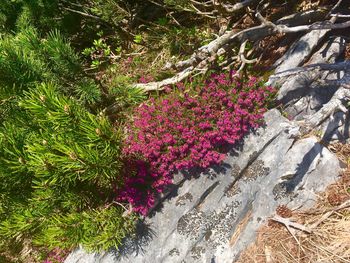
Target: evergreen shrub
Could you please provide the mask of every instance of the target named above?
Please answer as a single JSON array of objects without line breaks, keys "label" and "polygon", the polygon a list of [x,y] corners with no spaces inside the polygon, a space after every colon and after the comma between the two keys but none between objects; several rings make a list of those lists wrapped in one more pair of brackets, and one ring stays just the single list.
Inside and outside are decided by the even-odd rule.
[{"label": "evergreen shrub", "polygon": [[45,253],[53,249],[72,249],[80,245],[89,250],[97,251],[119,246],[125,236],[133,232],[137,218],[133,213],[123,217],[126,208],[114,201],[114,188],[123,186],[124,181],[121,171],[123,166],[121,145],[123,134],[122,120],[113,124],[102,109],[110,104],[120,105],[119,114],[143,97],[138,90],[115,86],[113,93],[104,92],[102,97],[101,87],[83,71],[79,57],[58,31],[53,31],[43,38],[33,27],[29,26],[24,30],[0,36],[0,254],[9,254],[12,248],[17,248],[11,253],[18,256],[25,247]]},{"label": "evergreen shrub", "polygon": [[249,130],[259,127],[263,122],[263,115],[274,94],[274,88],[265,85],[254,76],[246,81],[232,76],[233,72],[229,74],[213,74],[203,83],[191,83],[187,86],[181,83],[177,84],[177,91],[157,99],[152,99],[147,103],[143,104],[135,110],[133,120],[128,127],[128,135],[125,143],[124,154],[135,159],[134,163],[135,171],[134,175],[126,179],[125,188],[119,193],[119,198],[132,204],[134,210],[143,214],[147,214],[148,209],[154,205],[156,194],[164,191],[165,187],[172,183],[173,175],[176,171],[187,170],[197,167],[205,169],[214,164],[219,164],[226,157],[223,150],[225,145],[237,143]]}]

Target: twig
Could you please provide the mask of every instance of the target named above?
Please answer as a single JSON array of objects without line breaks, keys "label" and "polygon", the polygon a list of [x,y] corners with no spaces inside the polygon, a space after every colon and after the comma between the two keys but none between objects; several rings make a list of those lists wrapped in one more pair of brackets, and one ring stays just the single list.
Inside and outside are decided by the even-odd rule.
[{"label": "twig", "polygon": [[350,27],[350,21],[349,21],[342,23],[334,24],[335,21],[337,17],[338,16],[332,17],[330,21],[325,21],[320,23],[316,23],[309,25],[304,25],[292,27],[289,27],[285,25],[277,25],[267,20],[258,12],[256,12],[256,16],[261,22],[263,24],[274,29],[275,32],[282,33],[293,33],[305,31],[319,30],[334,29],[341,29],[345,28]]},{"label": "twig", "polygon": [[237,11],[241,9],[246,7],[255,2],[257,2],[257,0],[245,0],[245,1],[238,3],[237,3],[233,5],[223,4],[219,5],[224,8],[224,10],[228,13],[232,13]]},{"label": "twig", "polygon": [[323,247],[321,247],[316,244],[310,240],[310,242],[313,246],[330,254],[333,256],[334,256],[342,260],[342,262],[346,262],[350,263],[350,261],[334,253]]},{"label": "twig", "polygon": [[330,16],[332,17],[345,18],[350,18],[350,15],[335,14],[331,14]]},{"label": "twig", "polygon": [[293,260],[298,263],[298,262],[295,258],[285,247],[282,243],[283,242],[279,242],[282,247]]},{"label": "twig", "polygon": [[[207,45],[203,46],[193,53],[193,55],[188,59],[175,64],[175,69],[182,69],[181,72],[170,78],[157,82],[153,82],[145,84],[135,84],[135,86],[145,89],[147,91],[162,89],[164,86],[174,84],[191,75],[195,69],[207,69],[210,62],[210,58],[217,56],[218,52],[228,50],[234,41],[239,40],[243,42],[247,40],[260,39],[277,32],[280,33],[290,33],[313,30],[317,30],[341,28],[350,27],[350,21],[344,22],[346,23],[333,24],[337,17],[334,17],[326,23],[315,24],[290,27],[283,25],[276,25],[262,17],[262,16],[257,10],[256,15],[261,21],[262,25],[246,29],[240,31],[234,30],[229,31],[212,41]],[[241,61],[247,63],[255,63],[257,60],[247,60],[242,54],[240,57]],[[242,62],[239,70],[242,70],[244,66]]]},{"label": "twig", "polygon": [[135,20],[138,20],[144,23],[144,24],[148,24],[153,26],[156,27],[157,27],[169,32],[170,30],[170,29],[162,25],[152,22],[146,20],[140,17],[135,17]]},{"label": "twig", "polygon": [[277,215],[276,215],[271,219],[273,220],[280,223],[284,225],[288,228],[292,227],[296,229],[300,230],[309,234],[313,231],[309,228],[301,224],[293,222],[289,219],[281,217]]},{"label": "twig", "polygon": [[[295,234],[295,230],[294,229],[298,229],[303,231],[307,233],[311,233],[311,232],[308,228],[303,225],[293,222],[289,219],[283,218],[277,215],[276,214],[274,218],[271,219],[282,224],[286,227],[288,231],[292,236],[301,249],[303,250],[299,240],[298,239]],[[292,228],[293,227],[293,230]]]},{"label": "twig", "polygon": [[315,228],[323,222],[328,218],[335,212],[346,208],[350,207],[350,200],[348,200],[343,203],[335,208],[327,212],[316,222],[310,226],[310,229],[314,229]]},{"label": "twig", "polygon": [[350,90],[344,87],[340,87],[335,93],[329,102],[323,105],[323,106],[318,112],[313,115],[309,116],[306,120],[306,124],[310,129],[316,127],[326,119],[330,116],[333,116],[336,112],[341,111],[342,111],[347,114],[347,108],[343,105],[344,101],[349,101],[350,99]]},{"label": "twig", "polygon": [[338,1],[329,12],[326,16],[327,17],[331,16],[331,15],[335,9],[337,9],[342,2],[344,0],[338,0]]},{"label": "twig", "polygon": [[[237,58],[241,63],[240,67],[239,68],[235,74],[235,75],[239,75],[239,74],[244,68],[246,64],[252,64],[256,62],[257,60],[256,58],[251,60],[247,59],[244,54],[244,53],[248,40],[245,40],[241,45],[239,50]],[[228,67],[230,66],[229,64]]]},{"label": "twig", "polygon": [[264,250],[265,258],[265,262],[268,263],[272,263],[272,258],[271,253],[272,255],[271,250],[269,246],[265,246]]},{"label": "twig", "polygon": [[204,12],[195,7],[192,3],[191,6],[194,9],[196,14],[202,15],[209,18],[213,18],[213,19],[217,17],[213,16],[216,13],[212,11],[213,12]]},{"label": "twig", "polygon": [[165,87],[165,86],[174,84],[179,82],[186,78],[192,74],[194,68],[193,67],[189,67],[191,68],[188,68],[176,75],[171,78],[166,79],[162,81],[157,82],[143,83],[138,84],[134,85],[135,87],[140,88],[146,91],[161,90]]},{"label": "twig", "polygon": [[84,12],[73,9],[66,7],[64,7],[62,8],[73,13],[79,14],[83,16],[95,19],[100,21],[104,21],[104,20],[97,16],[92,15]]},{"label": "twig", "polygon": [[204,3],[193,0],[190,0],[193,4],[200,5],[206,7],[211,7],[212,6],[211,2],[212,3],[211,1],[203,2]]},{"label": "twig", "polygon": [[172,19],[178,26],[182,26],[181,25],[175,18],[172,14],[173,14],[173,12],[169,12],[168,14]]}]

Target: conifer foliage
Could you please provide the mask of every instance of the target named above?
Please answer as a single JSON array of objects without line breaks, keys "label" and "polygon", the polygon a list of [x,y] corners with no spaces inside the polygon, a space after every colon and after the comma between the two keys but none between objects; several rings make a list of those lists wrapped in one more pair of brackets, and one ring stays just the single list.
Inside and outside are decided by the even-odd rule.
[{"label": "conifer foliage", "polygon": [[[122,92],[111,94],[104,92],[98,83],[84,72],[79,56],[57,29],[46,33],[39,30],[28,21],[28,25],[25,29],[18,26],[14,32],[5,32],[0,35],[0,224],[0,254],[12,250],[18,254],[29,241],[31,247],[45,253],[55,248],[70,249],[82,245],[89,250],[98,250],[118,247],[124,237],[132,232],[137,218],[132,213],[124,217],[125,208],[114,201],[114,189],[124,183],[121,174],[121,143],[122,129],[119,123],[113,124],[103,110],[112,101],[123,101],[124,96],[130,105],[136,101],[129,97],[136,92],[126,89]],[[137,91],[138,99],[143,99]]]}]

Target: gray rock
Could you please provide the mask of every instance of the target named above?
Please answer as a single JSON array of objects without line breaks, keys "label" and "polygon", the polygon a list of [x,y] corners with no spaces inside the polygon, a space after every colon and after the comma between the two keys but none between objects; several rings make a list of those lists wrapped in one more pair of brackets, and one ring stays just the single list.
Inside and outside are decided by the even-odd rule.
[{"label": "gray rock", "polygon": [[89,254],[80,248],[71,253],[65,263],[102,263],[121,262],[146,263],[208,262],[231,263],[237,258],[242,250],[255,239],[256,231],[274,212],[279,204],[286,204],[291,207],[299,206],[308,207],[314,203],[316,193],[325,189],[327,185],[335,181],[338,175],[340,168],[336,157],[312,137],[295,142],[298,132],[298,126],[284,118],[277,110],[272,110],[265,114],[266,125],[255,132],[248,135],[240,146],[229,153],[224,164],[219,167],[215,167],[208,172],[184,181],[177,190],[176,195],[168,197],[152,215],[145,219],[144,228],[138,232],[138,238],[126,240],[125,245],[117,252],[108,252],[100,254]]},{"label": "gray rock", "polygon": [[319,87],[310,88],[306,95],[303,96],[290,102],[286,106],[285,111],[289,117],[289,119],[299,120],[304,120],[306,117],[315,113],[325,104],[330,100],[336,91],[338,87],[330,86],[329,87],[317,88]]},{"label": "gray rock", "polygon": [[348,139],[350,138],[350,118],[349,114],[346,114],[342,112],[338,112],[334,114],[333,118],[328,119],[319,127],[320,135],[325,140],[327,141],[336,140],[344,142]]},{"label": "gray rock", "polygon": [[[286,114],[289,116],[289,119],[300,120],[304,120],[306,116],[314,114],[325,104],[332,98],[338,87],[333,85],[321,85],[320,83],[325,81],[338,80],[342,78],[345,72],[339,72],[333,73],[316,69],[300,72],[287,78],[283,78],[279,83],[281,85],[278,94],[277,99],[284,105]],[[326,42],[318,51],[314,53],[307,64],[328,63],[334,63],[339,56],[343,53],[346,43],[344,38],[340,37],[335,37]]]},{"label": "gray rock", "polygon": [[[307,95],[312,87],[312,84],[320,79],[332,79],[335,77],[317,69],[303,72],[292,76],[288,78],[282,83],[280,88],[278,92],[278,100],[285,104],[293,100],[301,97]],[[334,63],[339,56],[344,50],[346,42],[344,38],[340,37],[336,37],[326,42],[318,51],[313,54],[308,63],[308,64],[327,63]]]},{"label": "gray rock", "polygon": [[327,29],[328,30],[316,30],[309,32],[302,36],[299,40],[294,43],[291,47],[280,59],[275,62],[275,66],[277,66],[275,73],[283,72],[283,71],[300,66],[308,59],[314,50],[323,38],[327,32],[331,31]]}]

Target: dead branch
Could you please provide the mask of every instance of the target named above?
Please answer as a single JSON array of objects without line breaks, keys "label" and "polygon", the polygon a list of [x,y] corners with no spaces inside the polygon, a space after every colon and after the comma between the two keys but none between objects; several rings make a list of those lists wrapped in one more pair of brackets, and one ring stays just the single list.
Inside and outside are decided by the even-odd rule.
[{"label": "dead branch", "polygon": [[237,3],[233,5],[228,4],[218,3],[214,1],[215,4],[213,5],[218,5],[223,8],[223,10],[227,13],[232,13],[244,8],[258,1],[256,0],[246,0],[239,3]]},{"label": "dead branch", "polygon": [[199,2],[195,0],[189,0],[194,4],[199,5],[205,7],[212,7],[212,1],[203,2]]},{"label": "dead branch", "polygon": [[258,60],[256,59],[252,59],[250,60],[245,57],[244,52],[246,47],[247,41],[246,39],[241,45],[239,50],[237,58],[241,63],[240,67],[239,68],[235,74],[236,75],[238,75],[244,68],[246,64],[252,64],[256,62]]},{"label": "dead branch", "polygon": [[[304,25],[291,27],[284,25],[278,25],[266,20],[257,10],[256,17],[261,21],[262,25],[246,29],[240,31],[234,30],[229,31],[212,41],[208,44],[200,48],[187,60],[176,63],[175,68],[183,70],[181,72],[170,78],[157,82],[153,82],[145,84],[137,84],[134,86],[147,90],[145,91],[158,90],[167,85],[171,85],[176,83],[191,75],[195,71],[206,72],[212,59],[218,56],[218,53],[223,54],[228,50],[232,49],[231,45],[237,40],[244,43],[247,40],[254,41],[265,37],[274,33],[292,33],[304,31],[317,30],[334,29],[350,27],[350,21],[344,22],[345,23],[334,24],[337,17],[333,17],[328,21],[318,23],[314,23],[310,25]],[[239,54],[238,57],[242,63],[240,69],[240,70],[248,63],[254,63],[256,60],[247,60],[244,55]]]},{"label": "dead branch", "polygon": [[339,6],[342,2],[344,0],[338,0],[338,1],[329,12],[326,17],[332,16],[331,15]]},{"label": "dead branch", "polygon": [[93,15],[77,10],[72,9],[67,7],[63,7],[64,10],[74,13],[78,14],[82,16],[94,19],[101,21],[102,21],[104,20],[99,17],[94,15]]},{"label": "dead branch", "polygon": [[165,87],[165,86],[174,84],[179,82],[191,75],[194,71],[192,67],[190,67],[172,77],[158,82],[153,82],[136,84],[135,87],[140,88],[146,91],[161,90]]},{"label": "dead branch", "polygon": [[345,86],[339,88],[335,93],[329,102],[324,105],[323,106],[320,110],[308,118],[306,119],[306,123],[309,128],[310,129],[316,127],[329,117],[334,115],[336,112],[341,111],[345,113],[349,112],[348,111],[347,108],[343,105],[344,101],[349,101],[350,99],[350,87],[348,84],[347,86],[343,85]]},{"label": "dead branch", "polygon": [[[219,14],[225,16],[229,15],[242,9],[258,1],[259,0],[245,0],[241,2],[237,3],[233,5],[226,3],[222,3],[219,1],[214,1],[201,2],[194,0],[190,0],[189,6],[187,7],[181,6],[180,9],[184,11],[194,13],[201,16],[207,17],[213,19],[217,18],[218,13]],[[159,6],[165,7],[159,3],[153,0],[147,0],[150,2]],[[201,11],[203,10],[213,10],[211,11]]]},{"label": "dead branch", "polygon": [[281,24],[289,26],[296,26],[296,25],[312,23],[321,20],[319,19],[324,19],[324,10],[320,9],[315,9],[317,10],[312,10],[301,12],[295,13],[281,18],[276,21],[275,24],[277,25]]},{"label": "dead branch", "polygon": [[303,25],[291,27],[289,27],[285,25],[277,25],[267,20],[257,11],[256,13],[256,17],[260,20],[261,23],[269,27],[273,28],[274,31],[280,33],[293,33],[305,31],[319,30],[336,29],[341,29],[345,28],[350,27],[350,21],[349,21],[342,23],[334,24],[337,18],[337,16],[332,17],[329,21],[325,21],[311,24],[312,25]]},{"label": "dead branch", "polygon": [[266,263],[270,263],[274,262],[272,260],[272,255],[271,248],[269,246],[265,246],[264,248],[265,260]]},{"label": "dead branch", "polygon": [[[213,54],[218,52],[222,48],[220,55],[224,54],[226,50],[230,49],[232,43],[236,40],[243,42],[246,40],[255,41],[263,38],[273,33],[271,29],[264,25],[257,26],[240,31],[234,28],[240,24],[247,15],[244,15],[233,25],[232,30],[227,32],[221,36],[204,46],[203,46],[196,51],[194,53],[189,59],[182,61],[178,62],[174,65],[175,69],[180,70],[190,66],[194,66],[198,63],[209,54]],[[291,16],[289,16],[282,18],[277,21],[278,24],[292,24],[293,19],[299,21],[309,20],[315,17],[319,17],[320,11],[310,11]]]},{"label": "dead branch", "polygon": [[225,49],[220,50],[220,48],[224,46],[224,45],[230,41],[228,40],[234,36],[239,31],[234,28],[241,23],[243,19],[248,15],[246,14],[245,14],[232,26],[232,30],[225,33],[206,45],[201,47],[196,51],[194,53],[189,59],[182,61],[179,62],[174,65],[177,70],[180,70],[190,66],[194,66],[199,63],[200,63],[200,61],[208,56],[208,54],[216,55],[221,55],[225,53]]},{"label": "dead branch", "polygon": [[272,219],[272,220],[282,224],[286,226],[288,228],[292,227],[292,228],[300,230],[309,234],[313,231],[309,228],[301,224],[291,221],[291,219],[281,217],[277,215],[275,215]]},{"label": "dead branch", "polygon": [[[207,45],[204,46],[194,53],[191,58],[185,61],[181,62],[176,66],[180,68],[187,67],[184,70],[172,77],[158,82],[153,82],[145,84],[135,84],[135,86],[147,90],[145,91],[158,90],[167,85],[171,85],[176,83],[184,79],[189,76],[195,71],[206,71],[211,57],[216,57],[218,52],[221,47],[224,51],[231,47],[229,44],[236,40],[244,39],[243,40],[249,39],[250,36],[258,37],[262,38],[268,35],[270,31],[263,30],[267,28],[264,26],[258,26],[252,28],[246,29],[238,32],[236,31],[230,31],[219,37]],[[228,44],[227,46],[224,45]]]},{"label": "dead branch", "polygon": [[334,213],[340,210],[350,207],[350,200],[348,200],[346,201],[340,205],[325,213],[320,219],[310,226],[310,229],[315,229],[317,227],[328,218]]},{"label": "dead branch", "polygon": [[[191,4],[192,9],[193,9],[196,14],[204,16],[210,18],[215,19],[213,18],[217,18],[213,15],[215,15],[215,11],[207,12],[202,11],[197,8],[196,7],[195,5]],[[187,11],[191,11],[190,9],[186,9]]]},{"label": "dead branch", "polygon": [[295,230],[293,229],[297,229],[305,232],[309,234],[311,233],[311,230],[310,230],[306,227],[305,226],[298,223],[293,222],[289,219],[281,217],[277,215],[275,215],[275,217],[271,219],[282,224],[286,227],[288,231],[299,245],[300,245],[300,243],[295,234]]},{"label": "dead branch", "polygon": [[350,15],[335,14],[331,14],[331,17],[346,18],[350,18]]},{"label": "dead branch", "polygon": [[[227,49],[232,47],[230,45],[224,46],[230,43],[237,39],[247,40],[251,36],[263,38],[269,34],[269,31],[264,30],[266,26],[257,26],[252,28],[246,29],[238,32],[234,31],[230,31],[226,33],[222,36],[202,47],[196,52],[192,56],[189,60],[184,61],[180,62],[182,68],[184,65],[189,66],[179,73],[172,77],[158,82],[152,82],[144,84],[135,84],[135,86],[144,89],[145,91],[160,90],[165,86],[174,84],[184,79],[189,76],[196,71],[201,71],[203,72],[207,70],[209,63],[212,59],[212,57],[216,57],[219,50],[221,47],[225,53]],[[255,60],[247,60],[243,55],[241,60],[244,60],[246,64],[255,62]]]}]

